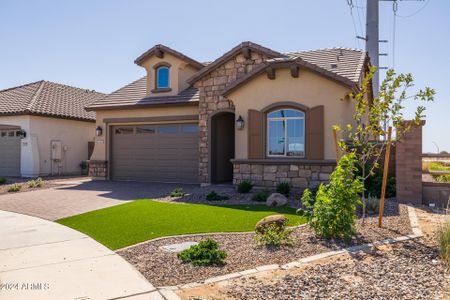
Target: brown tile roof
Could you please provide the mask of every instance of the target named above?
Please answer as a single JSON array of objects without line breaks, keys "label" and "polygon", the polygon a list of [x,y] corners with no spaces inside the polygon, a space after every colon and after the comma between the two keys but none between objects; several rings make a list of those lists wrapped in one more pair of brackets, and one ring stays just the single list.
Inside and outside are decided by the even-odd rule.
[{"label": "brown tile roof", "polygon": [[364,65],[368,62],[368,57],[367,52],[355,49],[345,48],[329,48],[325,49],[321,49],[313,50],[284,53],[291,58],[295,58],[299,57],[305,61],[311,63],[340,76],[347,78],[353,82],[358,83],[363,72]]},{"label": "brown tile roof", "polygon": [[244,48],[249,48],[255,51],[264,53],[271,57],[285,57],[285,55],[281,53],[262,46],[258,44],[248,41],[241,43],[212,62],[191,77],[186,81],[190,84],[194,83],[210,72],[217,67],[228,61],[232,57]]},{"label": "brown tile roof", "polygon": [[142,62],[147,58],[155,54],[159,51],[163,53],[166,52],[187,62],[194,67],[198,69],[200,69],[204,67],[205,66],[201,63],[177,51],[166,46],[161,44],[157,44],[138,57],[135,61],[136,64],[141,65]]},{"label": "brown tile roof", "polygon": [[86,111],[84,107],[96,101],[105,96],[104,94],[93,91],[51,82],[42,80],[37,82],[27,84],[3,90],[0,91],[0,115],[38,115],[71,119],[92,121],[95,120],[95,113]]},{"label": "brown tile roof", "polygon": [[129,108],[138,108],[150,106],[167,105],[187,105],[191,104],[196,105],[199,99],[199,93],[197,89],[193,88],[189,88],[182,91],[177,95],[171,96],[158,96],[146,97],[146,78],[145,76],[110,94],[85,108],[89,111]]}]

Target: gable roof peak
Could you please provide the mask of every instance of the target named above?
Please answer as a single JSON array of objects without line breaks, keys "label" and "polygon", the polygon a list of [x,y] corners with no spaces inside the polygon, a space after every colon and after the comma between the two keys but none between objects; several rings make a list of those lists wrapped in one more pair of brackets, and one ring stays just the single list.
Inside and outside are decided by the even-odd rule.
[{"label": "gable roof peak", "polygon": [[141,66],[144,61],[149,57],[153,55],[155,55],[162,58],[165,52],[166,52],[182,60],[187,62],[192,66],[198,69],[204,68],[204,64],[201,63],[187,56],[182,53],[162,44],[157,44],[151,48],[135,59],[134,63],[140,66]]}]

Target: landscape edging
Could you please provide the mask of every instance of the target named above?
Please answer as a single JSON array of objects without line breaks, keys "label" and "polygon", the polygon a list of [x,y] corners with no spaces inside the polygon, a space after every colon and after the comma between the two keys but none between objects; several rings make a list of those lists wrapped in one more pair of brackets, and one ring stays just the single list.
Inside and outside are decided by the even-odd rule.
[{"label": "landscape edging", "polygon": [[410,224],[413,234],[396,237],[370,243],[348,247],[340,250],[336,250],[318,254],[303,258],[280,266],[277,264],[258,266],[258,267],[246,270],[213,277],[204,280],[180,285],[157,287],[158,290],[163,291],[169,291],[170,298],[165,298],[169,300],[174,300],[181,299],[176,295],[174,291],[178,290],[194,288],[204,285],[230,280],[249,275],[271,271],[280,270],[286,270],[288,269],[302,267],[315,261],[345,253],[354,254],[360,251],[365,251],[369,250],[373,247],[395,243],[417,238],[423,236],[422,231],[420,228],[414,206],[408,203],[407,207]]}]

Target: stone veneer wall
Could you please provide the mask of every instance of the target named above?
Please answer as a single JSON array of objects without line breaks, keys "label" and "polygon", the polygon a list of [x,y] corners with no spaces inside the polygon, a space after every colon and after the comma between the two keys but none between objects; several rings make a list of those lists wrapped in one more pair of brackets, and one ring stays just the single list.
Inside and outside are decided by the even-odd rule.
[{"label": "stone veneer wall", "polygon": [[263,63],[263,61],[270,58],[265,55],[252,51],[250,59],[247,59],[240,53],[220,66],[215,69],[193,85],[199,89],[199,125],[200,139],[199,150],[200,154],[199,163],[199,179],[201,183],[208,183],[210,179],[209,168],[209,152],[208,129],[208,119],[217,111],[230,109],[234,111],[234,106],[232,102],[220,95],[226,85],[232,82],[251,71],[253,66]]},{"label": "stone veneer wall", "polygon": [[104,180],[107,179],[108,170],[107,167],[107,161],[92,160],[88,162],[89,168],[88,175],[94,179],[100,179]]},{"label": "stone veneer wall", "polygon": [[293,188],[312,188],[316,187],[321,183],[328,183],[332,172],[335,166],[335,163],[316,163],[312,164],[298,163],[293,162],[288,164],[282,163],[273,163],[234,162],[234,175],[233,184],[238,184],[245,180],[250,180],[256,187],[275,187],[280,182],[289,182]]}]

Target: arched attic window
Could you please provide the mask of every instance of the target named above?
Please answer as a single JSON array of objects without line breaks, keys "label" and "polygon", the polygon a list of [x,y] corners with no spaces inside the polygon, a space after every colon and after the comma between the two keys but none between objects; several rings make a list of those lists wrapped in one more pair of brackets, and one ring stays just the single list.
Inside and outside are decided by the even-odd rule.
[{"label": "arched attic window", "polygon": [[170,65],[168,64],[160,64],[162,65],[155,66],[155,86],[157,90],[162,90],[171,88],[170,87]]}]

